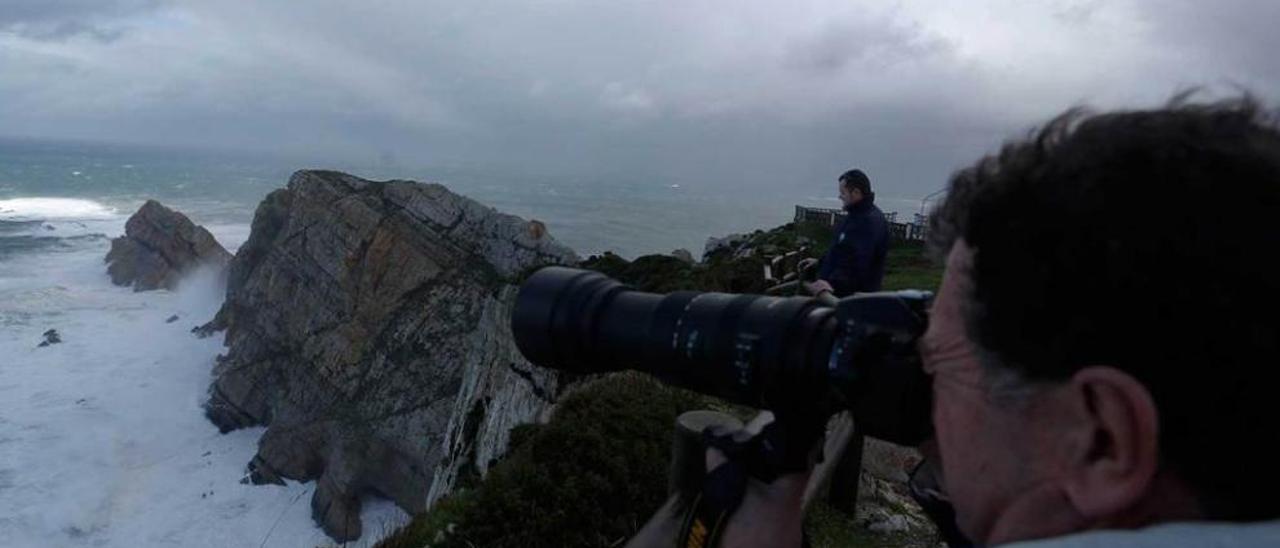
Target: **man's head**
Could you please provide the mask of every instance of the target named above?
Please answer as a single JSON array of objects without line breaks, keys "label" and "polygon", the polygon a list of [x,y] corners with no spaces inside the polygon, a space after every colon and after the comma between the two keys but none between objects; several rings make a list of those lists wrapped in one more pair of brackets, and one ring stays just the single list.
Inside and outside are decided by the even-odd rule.
[{"label": "man's head", "polygon": [[1086,115],[1076,110],[1059,117],[1025,141],[1012,143],[953,177],[947,199],[932,216],[931,240],[948,265],[921,351],[934,378],[934,418],[944,475],[962,530],[986,543],[1051,536],[1090,528],[1131,527],[1177,519],[1249,520],[1280,517],[1279,481],[1269,468],[1280,456],[1269,438],[1280,424],[1280,415],[1270,403],[1280,379],[1280,269],[1274,255],[1280,244],[1280,135],[1272,119],[1247,99],[1210,105],[1175,103],[1162,110]]},{"label": "man's head", "polygon": [[869,179],[861,170],[853,169],[842,174],[838,180],[838,191],[841,202],[846,207],[854,205],[872,193]]}]

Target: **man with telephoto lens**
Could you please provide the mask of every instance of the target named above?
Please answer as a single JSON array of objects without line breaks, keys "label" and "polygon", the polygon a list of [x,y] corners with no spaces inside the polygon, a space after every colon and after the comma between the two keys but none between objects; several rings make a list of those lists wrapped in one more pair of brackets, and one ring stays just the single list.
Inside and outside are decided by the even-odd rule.
[{"label": "man with telephoto lens", "polygon": [[[1249,97],[1214,103],[1193,103],[1182,96],[1162,109],[1095,114],[1076,109],[1059,116],[1025,139],[1012,142],[951,177],[948,197],[932,214],[929,238],[947,268],[919,349],[932,383],[935,439],[921,449],[939,463],[941,487],[951,502],[959,530],[976,544],[1044,548],[1131,546],[1280,546],[1280,475],[1272,472],[1280,457],[1274,437],[1280,426],[1280,261],[1280,137],[1276,115]],[[800,501],[807,474],[791,474],[768,483],[753,481],[725,531],[722,546],[795,546],[801,543]],[[714,449],[707,458],[712,469],[725,461]]]}]

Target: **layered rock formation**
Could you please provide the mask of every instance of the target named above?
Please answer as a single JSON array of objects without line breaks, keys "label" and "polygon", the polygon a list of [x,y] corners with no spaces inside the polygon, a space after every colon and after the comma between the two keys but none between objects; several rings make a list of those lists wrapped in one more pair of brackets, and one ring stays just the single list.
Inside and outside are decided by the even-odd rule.
[{"label": "layered rock formation", "polygon": [[135,291],[158,289],[173,289],[184,275],[203,265],[225,266],[232,257],[207,230],[193,223],[184,215],[168,208],[153,200],[149,200],[126,222],[125,235],[112,240],[110,250],[105,258],[112,281],[117,285],[132,285]]},{"label": "layered rock formation", "polygon": [[575,254],[546,235],[544,225],[501,213],[435,185],[402,181],[374,182],[335,172],[303,171],[292,176],[287,188],[271,193],[257,209],[250,236],[230,264],[226,302],[206,331],[225,329],[228,352],[217,364],[206,412],[223,431],[253,425],[268,425],[250,469],[257,483],[286,478],[318,481],[312,504],[314,516],[335,540],[358,538],[360,496],[370,492],[389,497],[408,512],[420,512],[464,475],[481,473],[503,452],[511,426],[538,419],[559,390],[557,374],[530,366],[515,348],[508,324],[518,277],[537,265],[576,263]]}]

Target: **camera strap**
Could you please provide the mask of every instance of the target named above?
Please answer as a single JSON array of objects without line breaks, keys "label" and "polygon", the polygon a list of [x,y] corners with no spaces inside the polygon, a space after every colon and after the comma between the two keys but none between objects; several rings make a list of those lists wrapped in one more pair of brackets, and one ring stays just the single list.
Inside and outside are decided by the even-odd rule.
[{"label": "camera strap", "polygon": [[747,477],[740,463],[730,460],[709,473],[700,492],[696,493],[683,523],[677,545],[680,548],[713,548],[718,546],[729,518],[741,503],[746,487]]}]

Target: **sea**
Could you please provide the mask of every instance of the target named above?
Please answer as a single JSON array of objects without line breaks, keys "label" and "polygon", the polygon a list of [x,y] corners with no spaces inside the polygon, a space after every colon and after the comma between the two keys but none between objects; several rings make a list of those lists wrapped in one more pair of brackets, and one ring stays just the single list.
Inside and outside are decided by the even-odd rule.
[{"label": "sea", "polygon": [[[772,227],[791,220],[794,205],[837,207],[834,184],[819,182],[798,191],[741,192],[718,182],[634,177],[545,176],[461,167],[408,167],[389,161],[324,164],[244,153],[122,145],[0,139],[0,547],[247,546],[313,547],[333,544],[312,522],[309,500],[314,484],[290,482],[284,486],[254,486],[242,482],[262,429],[245,429],[221,435],[202,413],[215,357],[223,350],[221,336],[198,340],[189,330],[213,318],[225,292],[215,272],[195,272],[172,291],[137,292],[110,284],[103,259],[113,238],[123,234],[125,221],[146,199],[156,199],[204,226],[232,253],[247,239],[254,209],[266,194],[285,185],[291,172],[301,168],[339,169],[370,179],[405,179],[434,182],[505,212],[545,222],[551,235],[585,256],[610,250],[627,258],[685,248],[699,256],[708,237]],[[368,546],[409,519],[390,502],[369,498],[363,506],[364,537],[346,546]],[[918,201],[880,202],[883,209],[912,210]],[[62,342],[40,346],[52,329]]]}]

